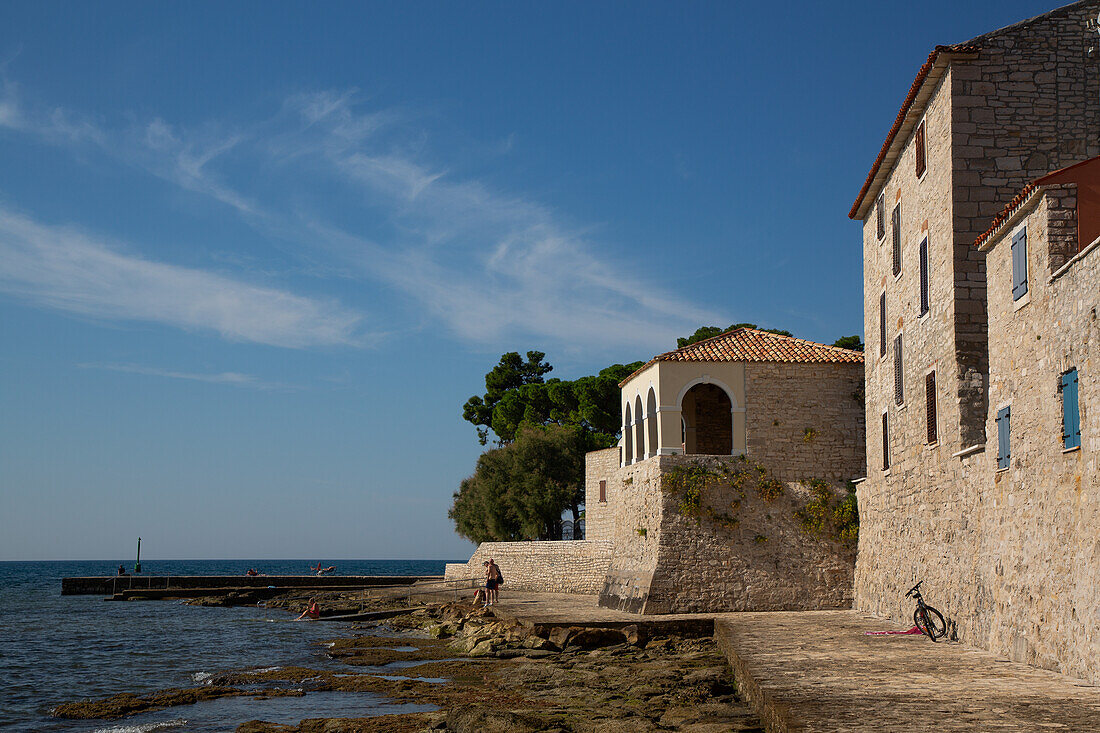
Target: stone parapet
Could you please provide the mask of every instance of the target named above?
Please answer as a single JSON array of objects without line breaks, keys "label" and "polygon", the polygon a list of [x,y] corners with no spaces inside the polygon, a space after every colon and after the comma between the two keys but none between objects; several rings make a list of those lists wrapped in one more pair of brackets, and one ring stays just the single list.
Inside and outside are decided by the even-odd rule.
[{"label": "stone parapet", "polygon": [[488,542],[481,543],[467,564],[447,564],[445,574],[446,580],[460,580],[470,578],[484,578],[483,562],[493,558],[505,578],[503,589],[531,592],[594,594],[600,591],[610,563],[613,549],[609,541],[568,541]]}]

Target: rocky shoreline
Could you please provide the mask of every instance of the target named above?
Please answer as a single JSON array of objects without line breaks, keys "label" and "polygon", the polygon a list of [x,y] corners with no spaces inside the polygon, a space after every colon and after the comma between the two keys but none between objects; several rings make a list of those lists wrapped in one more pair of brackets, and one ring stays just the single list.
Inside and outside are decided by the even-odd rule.
[{"label": "rocky shoreline", "polygon": [[[65,703],[52,711],[57,717],[115,719],[140,712],[228,697],[302,696],[321,691],[372,693],[394,702],[436,706],[436,711],[358,718],[316,718],[288,726],[257,720],[240,724],[237,733],[402,733],[416,731],[452,731],[456,733],[524,733],[555,730],[559,733],[677,731],[716,733],[720,731],[764,731],[759,720],[737,695],[729,666],[712,639],[648,635],[638,628],[529,627],[468,603],[429,603],[379,623],[357,625],[352,636],[332,639],[327,653],[337,668],[287,667],[229,671],[216,674],[201,687],[167,690],[143,696],[124,693],[100,700]],[[352,613],[386,608],[385,602],[326,593],[323,607]],[[288,595],[266,605],[291,609],[300,607],[302,599]],[[191,604],[229,605],[194,599]]]}]

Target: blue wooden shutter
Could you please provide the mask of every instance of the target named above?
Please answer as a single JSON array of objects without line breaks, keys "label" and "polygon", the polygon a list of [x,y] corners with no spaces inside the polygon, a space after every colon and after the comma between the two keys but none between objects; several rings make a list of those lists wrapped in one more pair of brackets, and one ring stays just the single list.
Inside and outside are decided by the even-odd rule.
[{"label": "blue wooden shutter", "polygon": [[1062,376],[1063,416],[1064,429],[1063,433],[1064,449],[1080,447],[1081,443],[1081,438],[1079,414],[1078,387],[1078,372],[1074,368]]},{"label": "blue wooden shutter", "polygon": [[998,444],[997,465],[998,469],[1008,468],[1010,457],[1010,408],[1006,407],[999,411],[996,418],[998,439]]},{"label": "blue wooden shutter", "polygon": [[926,236],[922,241],[919,248],[920,291],[920,316],[926,314],[929,310],[930,305],[929,290],[929,272],[928,249],[928,240]]},{"label": "blue wooden shutter", "polygon": [[1027,271],[1027,243],[1026,230],[1022,230],[1013,237],[1011,246],[1012,258],[1013,286],[1013,300],[1017,300],[1028,292]]}]

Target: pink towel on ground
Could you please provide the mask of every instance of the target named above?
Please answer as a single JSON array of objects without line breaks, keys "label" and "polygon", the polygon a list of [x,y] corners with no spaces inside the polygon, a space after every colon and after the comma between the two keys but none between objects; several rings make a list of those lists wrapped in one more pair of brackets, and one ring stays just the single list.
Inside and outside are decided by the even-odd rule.
[{"label": "pink towel on ground", "polygon": [[923,633],[915,624],[913,627],[905,631],[873,631],[865,632],[865,635],[920,635]]}]

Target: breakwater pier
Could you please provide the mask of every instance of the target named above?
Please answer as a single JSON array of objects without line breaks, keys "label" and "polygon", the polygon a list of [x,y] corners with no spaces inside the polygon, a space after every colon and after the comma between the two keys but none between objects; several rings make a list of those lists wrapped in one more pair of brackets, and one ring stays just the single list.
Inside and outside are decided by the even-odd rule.
[{"label": "breakwater pier", "polygon": [[263,575],[259,576],[229,575],[122,575],[118,576],[103,576],[67,577],[62,579],[61,595],[100,595],[111,596],[129,591],[209,591],[213,589],[278,589],[283,591],[294,590],[346,590],[367,588],[377,586],[409,586],[419,583],[443,580],[442,576],[414,575],[389,576],[287,575]]}]

